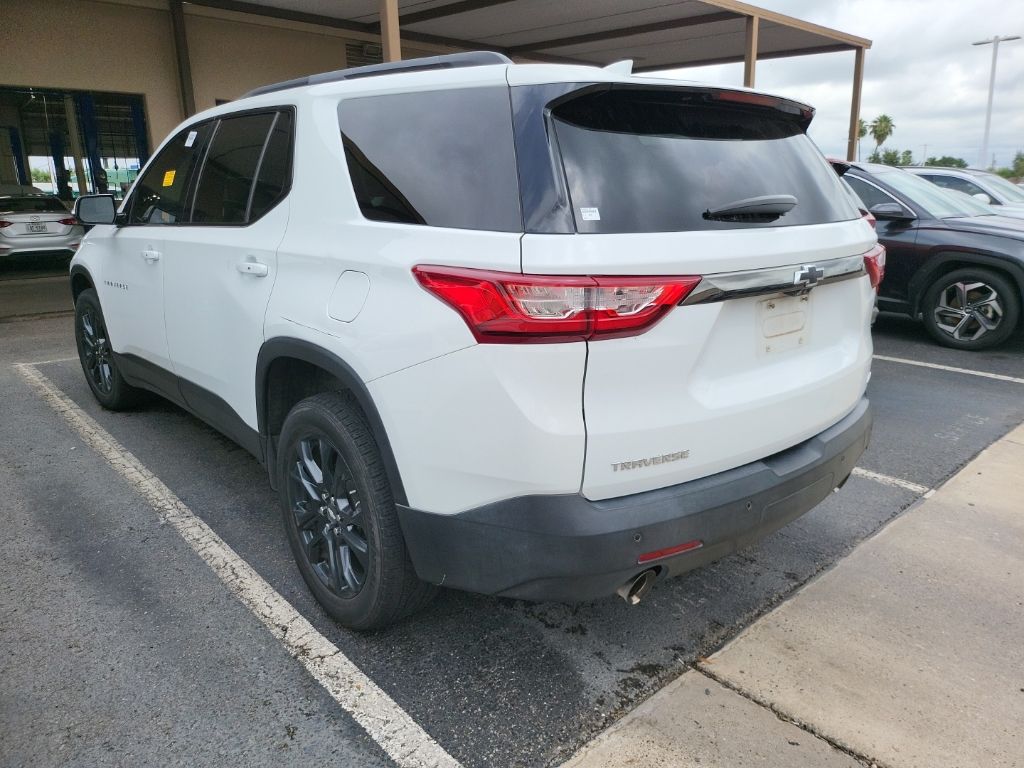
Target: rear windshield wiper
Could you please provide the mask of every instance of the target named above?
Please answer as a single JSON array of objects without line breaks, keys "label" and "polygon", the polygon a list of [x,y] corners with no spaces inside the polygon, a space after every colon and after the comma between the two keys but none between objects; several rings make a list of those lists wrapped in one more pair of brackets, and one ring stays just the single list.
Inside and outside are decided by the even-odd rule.
[{"label": "rear windshield wiper", "polygon": [[786,213],[798,204],[797,198],[791,195],[766,195],[742,199],[716,208],[706,210],[703,214],[703,218],[707,220],[743,222],[766,222],[773,221]]}]

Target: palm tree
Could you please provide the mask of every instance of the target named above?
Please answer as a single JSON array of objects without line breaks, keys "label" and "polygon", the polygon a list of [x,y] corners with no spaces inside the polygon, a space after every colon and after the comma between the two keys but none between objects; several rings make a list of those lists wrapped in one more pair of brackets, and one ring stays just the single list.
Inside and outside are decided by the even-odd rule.
[{"label": "palm tree", "polygon": [[860,142],[868,133],[870,125],[862,118],[858,120],[858,130],[857,153],[857,159],[860,160],[861,153],[860,152]]},{"label": "palm tree", "polygon": [[895,126],[891,118],[885,114],[877,116],[870,126],[870,132],[876,143],[876,154],[878,153],[882,144],[893,134]]}]

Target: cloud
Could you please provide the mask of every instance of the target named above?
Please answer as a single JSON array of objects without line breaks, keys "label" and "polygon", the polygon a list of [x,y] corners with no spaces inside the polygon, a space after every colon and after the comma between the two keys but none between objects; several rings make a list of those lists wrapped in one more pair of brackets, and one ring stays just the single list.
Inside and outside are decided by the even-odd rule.
[{"label": "cloud", "polygon": [[[929,157],[951,154],[979,165],[993,46],[971,46],[973,42],[999,35],[1024,34],[1024,19],[1016,3],[1003,0],[974,0],[971,4],[949,0],[845,0],[823,3],[818,0],[761,0],[760,6],[872,40],[873,45],[866,55],[861,117],[869,122],[880,113],[890,114],[897,128],[885,146],[913,151],[915,159],[922,159],[926,144]],[[757,88],[806,101],[818,110],[810,134],[826,154],[845,156],[853,72],[853,52],[843,52],[757,62]],[[1024,149],[1024,40],[1000,44],[989,147],[998,165],[1009,165],[1015,152]],[[742,82],[741,64],[677,70],[680,77],[733,86]],[[866,155],[874,145],[870,137],[864,140],[861,151]]]}]

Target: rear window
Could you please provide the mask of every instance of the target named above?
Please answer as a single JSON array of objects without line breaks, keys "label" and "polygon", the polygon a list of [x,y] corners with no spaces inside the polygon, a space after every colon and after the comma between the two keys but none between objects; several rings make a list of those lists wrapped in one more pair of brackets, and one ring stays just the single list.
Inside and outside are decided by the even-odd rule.
[{"label": "rear window", "polygon": [[41,196],[36,197],[27,196],[24,197],[0,198],[0,212],[11,213],[68,213],[67,207],[57,198]]},{"label": "rear window", "polygon": [[[859,215],[833,172],[794,118],[763,107],[713,102],[680,89],[650,90],[605,90],[577,97],[554,107],[551,114],[578,233],[622,233],[708,230],[817,224],[854,219]],[[770,222],[708,220],[703,213],[751,198],[789,194],[798,200],[791,210]]]},{"label": "rear window", "polygon": [[508,87],[417,92],[347,99],[339,105],[339,121],[350,178],[362,215],[369,220],[493,231],[522,231],[522,226]]}]

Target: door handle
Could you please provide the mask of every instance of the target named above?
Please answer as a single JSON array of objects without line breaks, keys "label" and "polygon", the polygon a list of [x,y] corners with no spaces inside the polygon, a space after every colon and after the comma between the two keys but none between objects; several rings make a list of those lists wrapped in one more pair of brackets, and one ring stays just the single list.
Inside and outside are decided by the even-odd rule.
[{"label": "door handle", "polygon": [[152,263],[158,261],[161,257],[161,252],[151,249],[146,249],[141,252],[143,257],[147,262]]},{"label": "door handle", "polygon": [[258,277],[263,277],[267,276],[269,272],[269,268],[266,264],[256,261],[243,261],[236,264],[237,269],[240,273],[252,275]]}]

